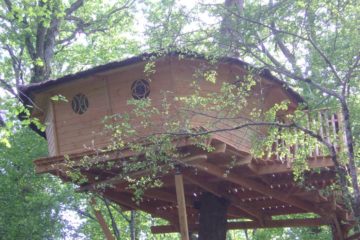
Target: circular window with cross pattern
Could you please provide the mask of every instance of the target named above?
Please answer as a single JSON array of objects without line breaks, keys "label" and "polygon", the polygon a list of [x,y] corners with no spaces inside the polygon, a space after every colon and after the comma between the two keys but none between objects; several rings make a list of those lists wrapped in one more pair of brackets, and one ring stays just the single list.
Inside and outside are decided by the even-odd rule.
[{"label": "circular window with cross pattern", "polygon": [[142,79],[134,81],[131,87],[132,95],[134,99],[143,99],[149,96],[150,90],[150,86],[149,81],[148,81],[144,79]]},{"label": "circular window with cross pattern", "polygon": [[84,114],[87,110],[89,106],[89,102],[87,97],[83,94],[81,93],[77,93],[73,98],[71,103],[73,111],[78,114]]}]

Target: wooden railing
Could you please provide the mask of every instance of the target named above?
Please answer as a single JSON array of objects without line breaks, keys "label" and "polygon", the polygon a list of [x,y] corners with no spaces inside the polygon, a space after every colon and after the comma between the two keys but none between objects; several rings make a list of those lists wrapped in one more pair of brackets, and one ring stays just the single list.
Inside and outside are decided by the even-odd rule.
[{"label": "wooden railing", "polygon": [[[314,132],[318,134],[325,141],[333,145],[336,151],[341,152],[345,142],[344,132],[342,122],[342,114],[338,112],[328,109],[319,109],[315,111],[304,111],[304,116],[300,124],[301,126]],[[280,138],[273,143],[272,150],[274,151],[269,151],[266,156],[266,160],[275,160],[280,161],[286,163],[290,166],[299,148],[304,147],[297,144],[290,144],[285,140]],[[325,145],[318,141],[315,141],[311,149],[309,149],[309,154],[307,155],[311,158],[316,159],[320,157],[324,157],[329,156],[328,150],[326,149]],[[286,149],[286,154],[281,154],[280,151],[276,151],[276,149]],[[296,131],[301,131],[294,129],[294,137],[296,137]]]},{"label": "wooden railing", "polygon": [[[311,113],[305,112],[307,119],[308,124],[307,127],[318,133],[325,141],[334,145],[336,151],[339,152],[344,144],[345,139],[344,134],[342,119],[342,113],[333,111],[329,109],[320,109]],[[322,143],[316,143],[315,150],[312,154],[313,157],[321,156],[325,155],[324,154],[319,146]]]}]

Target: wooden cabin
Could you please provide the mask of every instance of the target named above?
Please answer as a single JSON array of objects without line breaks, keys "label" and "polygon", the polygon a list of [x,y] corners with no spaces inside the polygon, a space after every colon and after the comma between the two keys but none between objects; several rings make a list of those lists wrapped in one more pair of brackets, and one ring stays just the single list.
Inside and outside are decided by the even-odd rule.
[{"label": "wooden cabin", "polygon": [[[133,194],[127,187],[126,181],[116,176],[119,169],[102,170],[98,169],[82,170],[89,177],[87,182],[81,184],[80,190],[96,191],[96,184],[111,183],[114,187],[103,189],[102,195],[127,209],[139,209],[168,221],[170,225],[153,227],[153,233],[181,232],[184,240],[189,231],[194,232],[198,231],[199,211],[195,204],[202,193],[207,192],[228,199],[230,203],[227,214],[229,220],[227,229],[237,229],[306,226],[335,225],[339,239],[343,239],[351,225],[349,215],[344,205],[334,197],[325,196],[318,191],[332,184],[336,178],[331,159],[316,149],[308,160],[309,167],[321,169],[316,173],[309,173],[306,181],[314,188],[310,192],[293,181],[291,156],[284,158],[271,154],[264,159],[255,158],[251,155],[252,139],[258,133],[248,128],[212,133],[208,143],[215,149],[210,152],[200,149],[190,142],[182,142],[178,147],[188,151],[187,157],[182,160],[190,167],[183,168],[180,175],[173,172],[161,177],[165,184],[161,188],[145,190],[142,203],[138,204],[132,201]],[[218,92],[223,82],[235,83],[248,74],[253,74],[256,79],[256,84],[247,98],[248,104],[243,111],[243,117],[249,116],[251,108],[257,107],[265,111],[275,104],[286,100],[290,102],[288,112],[294,111],[302,99],[292,90],[265,70],[256,72],[247,64],[237,59],[223,58],[214,65],[201,56],[172,53],[162,56],[147,54],[121,61],[111,63],[57,79],[25,86],[20,89],[24,104],[31,106],[32,116],[37,118],[46,125],[46,137],[50,156],[35,160],[37,173],[50,173],[71,182],[65,162],[72,161],[72,168],[82,168],[80,162],[83,156],[91,156],[95,154],[105,162],[109,161],[118,162],[130,157],[134,154],[128,150],[123,152],[120,157],[116,152],[96,153],[92,150],[104,148],[112,141],[108,134],[102,134],[104,116],[128,112],[132,109],[126,102],[130,99],[150,98],[155,106],[160,105],[163,99],[163,92],[168,92],[171,100],[176,96],[187,96],[193,93],[192,82],[196,80],[201,87],[201,93]],[[337,135],[340,118],[337,114],[328,114],[324,109],[317,119],[326,123],[323,132],[332,131]],[[211,83],[197,76],[198,69],[215,69],[217,74],[217,83]],[[220,128],[230,128],[240,124],[241,120],[219,120],[216,126]],[[277,216],[294,214],[313,213],[314,217],[297,218],[285,220],[276,219]],[[208,120],[203,116],[196,116],[190,119],[193,127],[201,127]],[[155,66],[150,76],[145,70],[148,62],[153,62]],[[237,164],[228,172],[226,165],[236,156]],[[68,101],[54,101],[54,96],[63,96]],[[178,114],[177,108],[172,108],[173,114]],[[163,123],[155,118],[159,128]],[[266,128],[260,128],[259,132],[266,133]],[[287,144],[282,141],[273,144]]]}]

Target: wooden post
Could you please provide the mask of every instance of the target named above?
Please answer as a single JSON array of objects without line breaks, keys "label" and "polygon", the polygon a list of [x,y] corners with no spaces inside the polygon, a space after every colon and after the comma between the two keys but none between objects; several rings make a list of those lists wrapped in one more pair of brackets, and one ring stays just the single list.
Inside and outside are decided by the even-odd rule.
[{"label": "wooden post", "polygon": [[181,239],[184,240],[189,240],[189,235],[187,219],[186,207],[184,189],[183,181],[183,177],[181,173],[176,173],[175,178],[175,183],[177,199],[178,207],[179,223],[180,227]]},{"label": "wooden post", "polygon": [[107,240],[115,240],[115,238],[112,234],[101,212],[95,208],[96,203],[95,198],[92,198],[91,200],[91,204],[94,211],[96,217],[100,225],[105,236]]}]

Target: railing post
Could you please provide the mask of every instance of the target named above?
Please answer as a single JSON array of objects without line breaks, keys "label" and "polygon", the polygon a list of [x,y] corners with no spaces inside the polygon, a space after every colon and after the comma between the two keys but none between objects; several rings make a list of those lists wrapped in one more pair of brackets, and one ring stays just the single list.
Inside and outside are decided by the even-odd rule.
[{"label": "railing post", "polygon": [[338,140],[338,134],[336,130],[336,120],[339,118],[335,119],[336,113],[333,114],[331,114],[331,122],[333,134],[334,144],[335,150],[338,151],[338,146],[337,148],[338,142],[337,142]]},{"label": "railing post", "polygon": [[[309,111],[306,111],[307,123],[307,127],[310,131],[311,129],[311,117]],[[310,157],[314,156],[314,152],[312,151],[309,152],[310,156]]]},{"label": "railing post", "polygon": [[346,147],[345,147],[347,144],[347,140],[345,134],[344,135],[345,130],[343,124],[343,115],[341,111],[339,112],[338,113],[338,117],[339,133],[339,152],[341,152],[345,151]]}]

